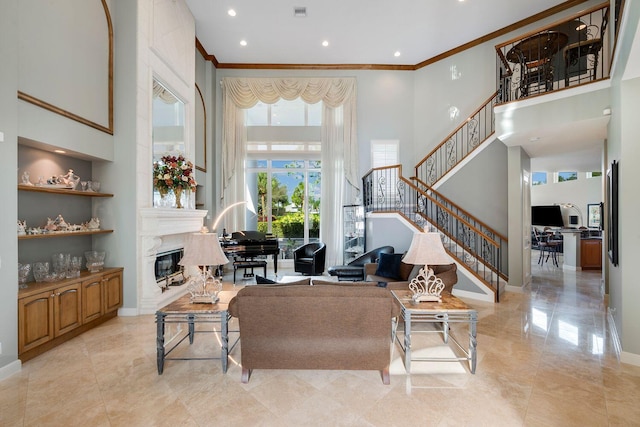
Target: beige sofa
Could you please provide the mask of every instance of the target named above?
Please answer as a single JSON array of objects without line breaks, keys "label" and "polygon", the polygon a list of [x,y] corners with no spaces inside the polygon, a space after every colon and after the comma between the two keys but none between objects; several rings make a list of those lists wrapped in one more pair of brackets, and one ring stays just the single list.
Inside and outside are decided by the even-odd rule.
[{"label": "beige sofa", "polygon": [[242,382],[247,383],[253,369],[316,369],[339,370],[380,370],[384,384],[389,384],[389,373],[392,318],[399,316],[399,309],[386,289],[370,286],[329,284],[320,286],[290,285],[257,285],[243,288],[229,304],[229,314],[239,319],[241,346]]},{"label": "beige sofa", "polygon": [[[401,290],[408,289],[409,281],[417,274],[417,270],[422,266],[414,266],[410,264],[401,263],[398,275],[398,278],[389,278],[375,275],[378,265],[377,263],[365,264],[365,277],[367,282],[384,283],[386,288],[392,290]],[[446,265],[435,265],[431,267],[438,278],[442,280],[445,286],[443,293],[451,293],[454,286],[457,282],[457,265],[453,263]]]}]

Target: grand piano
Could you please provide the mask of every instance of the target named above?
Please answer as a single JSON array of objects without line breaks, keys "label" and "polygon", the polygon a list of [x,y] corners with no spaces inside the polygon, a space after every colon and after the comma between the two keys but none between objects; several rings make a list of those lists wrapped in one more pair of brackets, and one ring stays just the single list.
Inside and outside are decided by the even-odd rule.
[{"label": "grand piano", "polygon": [[277,263],[279,251],[279,244],[277,238],[268,234],[256,231],[238,231],[231,234],[231,239],[223,238],[221,242],[222,249],[229,258],[231,256],[237,259],[251,259],[263,255],[273,255],[274,268],[274,272],[277,276]]}]

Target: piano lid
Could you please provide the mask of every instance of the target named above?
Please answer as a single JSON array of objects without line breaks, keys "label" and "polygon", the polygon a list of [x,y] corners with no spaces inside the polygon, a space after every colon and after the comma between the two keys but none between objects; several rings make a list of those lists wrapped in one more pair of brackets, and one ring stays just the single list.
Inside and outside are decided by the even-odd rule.
[{"label": "piano lid", "polygon": [[255,241],[263,241],[273,237],[264,233],[257,231],[253,231],[238,231],[232,233],[232,239],[238,242]]}]

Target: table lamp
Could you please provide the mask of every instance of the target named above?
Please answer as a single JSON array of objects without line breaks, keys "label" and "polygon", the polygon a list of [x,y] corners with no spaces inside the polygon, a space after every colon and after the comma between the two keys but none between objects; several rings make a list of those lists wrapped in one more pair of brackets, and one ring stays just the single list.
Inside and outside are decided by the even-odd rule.
[{"label": "table lamp", "polygon": [[433,271],[428,265],[440,265],[449,264],[453,261],[444,248],[440,235],[434,232],[425,233],[422,232],[414,234],[409,250],[403,259],[403,263],[418,265],[423,265],[418,274],[408,285],[413,294],[411,300],[415,303],[429,301],[441,302],[441,293],[445,286],[441,279],[436,277]]},{"label": "table lamp", "polygon": [[191,303],[214,303],[218,301],[218,295],[222,288],[221,280],[213,276],[209,266],[216,266],[228,263],[229,261],[222,250],[219,243],[218,236],[214,233],[208,233],[207,229],[203,227],[202,232],[191,234],[186,241],[183,258],[179,261],[179,265],[186,266],[198,266],[201,270],[200,274],[189,278],[187,289],[191,296]]}]

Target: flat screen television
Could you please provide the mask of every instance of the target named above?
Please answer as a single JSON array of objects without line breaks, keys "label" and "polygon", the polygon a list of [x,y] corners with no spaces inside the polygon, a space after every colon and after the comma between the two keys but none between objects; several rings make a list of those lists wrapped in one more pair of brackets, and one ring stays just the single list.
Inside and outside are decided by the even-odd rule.
[{"label": "flat screen television", "polygon": [[542,226],[557,227],[564,227],[564,223],[562,215],[560,205],[551,205],[547,206],[531,206],[531,213],[532,225]]}]

